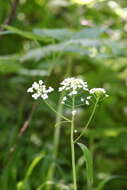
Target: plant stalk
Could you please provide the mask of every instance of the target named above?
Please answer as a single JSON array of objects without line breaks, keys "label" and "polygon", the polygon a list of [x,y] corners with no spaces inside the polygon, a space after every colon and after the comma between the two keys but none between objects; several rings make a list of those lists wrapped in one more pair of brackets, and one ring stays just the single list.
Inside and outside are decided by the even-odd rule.
[{"label": "plant stalk", "polygon": [[[59,100],[57,111],[50,105],[46,102],[46,103],[55,114],[56,112],[56,124],[54,132],[54,136],[53,145],[54,149],[53,153],[53,157],[54,161],[56,160],[58,153],[59,145],[60,137],[61,123],[62,123],[61,121],[62,117],[65,121],[63,122],[70,122],[72,121],[62,115],[63,111],[63,104],[61,104],[61,102],[64,96],[65,96],[65,92],[62,92],[61,96]],[[50,167],[49,170],[48,174],[48,178],[46,178],[50,181],[52,181],[54,177],[55,173],[56,167],[55,163],[53,162]],[[67,68],[67,70],[65,76],[66,77],[70,75],[71,69],[71,61],[69,61]],[[52,185],[48,185],[46,189],[47,190],[52,190]]]},{"label": "plant stalk", "polygon": [[[75,158],[75,154],[74,139],[74,117],[75,117],[73,113],[72,115],[71,130],[71,134],[70,138],[71,144],[71,150],[72,162],[72,166],[73,180],[73,186],[74,188],[72,189],[77,190],[77,184],[76,171]],[[74,111],[75,102],[75,98],[73,96],[72,103],[72,109],[73,107],[72,111]]]},{"label": "plant stalk", "polygon": [[[63,105],[61,104],[61,100],[63,96],[63,94],[59,101],[57,112],[60,113],[60,115],[57,115],[56,119],[56,123],[58,123],[58,124],[55,128],[54,135],[53,148],[54,146],[53,157],[53,162],[50,167],[49,170],[48,174],[48,178],[46,178],[50,181],[52,181],[54,176],[56,166],[54,162],[56,160],[58,151],[59,141],[60,135],[61,121],[61,112],[62,114],[63,109]],[[48,185],[46,189],[46,190],[50,190],[52,189],[52,185]]]},{"label": "plant stalk", "polygon": [[87,128],[88,128],[89,125],[92,120],[96,110],[98,104],[99,98],[97,98],[94,106],[91,114],[88,120],[88,121],[85,126],[83,130],[80,135],[76,138],[74,142],[76,143],[85,133]]},{"label": "plant stalk", "polygon": [[60,113],[55,110],[46,100],[45,102],[50,109],[60,117],[69,122],[72,121],[70,120],[64,116]]}]

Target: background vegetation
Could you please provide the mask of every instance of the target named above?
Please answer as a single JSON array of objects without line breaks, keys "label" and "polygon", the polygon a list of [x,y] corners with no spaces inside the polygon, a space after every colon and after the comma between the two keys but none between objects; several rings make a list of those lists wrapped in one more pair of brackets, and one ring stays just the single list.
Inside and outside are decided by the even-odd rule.
[{"label": "background vegetation", "polygon": [[[55,123],[61,119],[56,117],[42,101],[35,102],[26,92],[27,88],[35,81],[40,79],[45,80],[48,85],[53,85],[57,90],[59,82],[67,76],[80,76],[89,83],[89,87],[103,87],[107,89],[110,96],[97,110],[95,117],[88,131],[88,138],[84,137],[81,141],[89,147],[93,153],[94,159],[94,188],[99,189],[98,184],[104,180],[111,180],[102,188],[105,190],[127,190],[127,184],[126,180],[127,174],[127,169],[126,165],[127,159],[127,61],[126,57],[127,17],[127,2],[122,0],[110,1],[106,0],[23,0],[3,1],[1,0],[0,5],[0,97],[0,148],[1,152],[0,157],[0,190],[37,190],[49,188],[48,184],[42,188],[41,184],[46,183],[49,179],[51,166],[55,162],[54,176],[51,183],[54,183],[53,188],[56,190],[71,189],[72,178],[71,173],[70,150],[69,138],[70,128],[66,123],[59,126],[60,136],[56,134]],[[78,183],[78,189],[82,190],[87,189],[86,184],[86,176],[84,159],[81,150],[77,146],[76,148]],[[76,121],[77,129],[81,131],[91,110],[91,106],[79,109]],[[56,92],[51,97],[50,102],[61,112],[69,116],[70,110],[62,107],[58,100],[58,93]],[[58,153],[54,153],[54,143],[58,149]],[[75,136],[79,135],[76,132]]]}]

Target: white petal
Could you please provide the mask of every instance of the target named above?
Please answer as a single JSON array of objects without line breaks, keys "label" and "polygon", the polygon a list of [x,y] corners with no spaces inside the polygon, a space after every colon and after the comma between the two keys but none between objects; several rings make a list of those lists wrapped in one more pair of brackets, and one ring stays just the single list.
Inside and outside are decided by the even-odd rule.
[{"label": "white petal", "polygon": [[39,80],[39,84],[42,85],[43,83],[43,81],[41,80]]},{"label": "white petal", "polygon": [[90,100],[92,96],[88,96],[87,99]]},{"label": "white petal", "polygon": [[38,99],[39,95],[36,93],[31,96],[35,99]]},{"label": "white petal", "polygon": [[76,110],[73,110],[72,113],[73,117],[76,113]]},{"label": "white petal", "polygon": [[89,101],[85,100],[87,101],[85,101],[86,105],[89,105]]},{"label": "white petal", "polygon": [[32,88],[28,88],[27,90],[28,94],[29,92],[32,93],[33,92],[33,88],[31,87]]},{"label": "white petal", "polygon": [[81,98],[81,102],[84,102],[84,98]]},{"label": "white petal", "polygon": [[36,82],[34,82],[32,86],[32,89],[33,87],[36,91],[39,87],[39,84]]}]

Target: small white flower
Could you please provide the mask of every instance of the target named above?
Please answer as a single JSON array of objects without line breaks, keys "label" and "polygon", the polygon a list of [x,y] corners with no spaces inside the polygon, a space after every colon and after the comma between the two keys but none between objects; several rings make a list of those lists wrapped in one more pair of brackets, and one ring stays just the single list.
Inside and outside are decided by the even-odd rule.
[{"label": "small white flower", "polygon": [[74,90],[75,91],[71,91],[69,94],[69,96],[76,95],[78,92]]},{"label": "small white flower", "polygon": [[50,88],[46,91],[49,93],[55,90],[51,87],[48,87]]},{"label": "small white flower", "polygon": [[66,95],[64,98],[63,96],[63,101],[66,101],[67,99]]},{"label": "small white flower", "polygon": [[61,87],[60,86],[59,91],[63,91],[63,89],[65,88]]},{"label": "small white flower", "polygon": [[88,95],[87,100],[89,100],[93,97],[91,96],[89,96]]},{"label": "small white flower", "polygon": [[89,105],[89,101],[87,100],[85,101],[86,105]]},{"label": "small white flower", "polygon": [[36,93],[31,96],[35,99],[38,99],[39,95]]},{"label": "small white flower", "polygon": [[32,93],[33,92],[33,88],[31,87],[32,88],[28,88],[27,92],[29,93],[30,91]]},{"label": "small white flower", "polygon": [[45,100],[46,99],[48,98],[48,93],[51,93],[54,89],[51,87],[48,88],[48,90],[44,84],[42,83],[45,83],[41,80],[40,79],[38,83],[36,82],[35,81],[32,85],[32,87],[28,88],[27,92],[32,93],[33,93],[32,96],[34,99],[38,99],[40,97]]},{"label": "small white flower", "polygon": [[73,110],[72,113],[73,116],[76,115],[76,110]]},{"label": "small white flower", "polygon": [[41,98],[45,100],[46,98],[47,100],[48,96],[47,94],[43,94],[42,93]]},{"label": "small white flower", "polygon": [[84,102],[85,99],[83,98],[81,98],[81,102]]},{"label": "small white flower", "polygon": [[78,93],[75,89],[73,92],[72,90],[72,94],[75,95]]},{"label": "small white flower", "polygon": [[39,88],[39,84],[36,82],[35,81],[32,85],[32,88],[36,90]]},{"label": "small white flower", "polygon": [[74,94],[71,92],[67,95],[72,96]]},{"label": "small white flower", "polygon": [[41,80],[39,80],[39,84],[42,85],[43,83],[43,81]]},{"label": "small white flower", "polygon": [[62,100],[62,104],[65,104],[65,102],[67,99],[67,97],[65,95]]}]

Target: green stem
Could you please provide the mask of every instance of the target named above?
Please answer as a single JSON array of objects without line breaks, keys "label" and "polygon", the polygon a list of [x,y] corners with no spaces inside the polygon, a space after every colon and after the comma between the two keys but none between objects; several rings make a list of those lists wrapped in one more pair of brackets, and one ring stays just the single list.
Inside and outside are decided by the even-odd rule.
[{"label": "green stem", "polygon": [[[72,162],[72,166],[73,180],[73,184],[74,190],[77,190],[77,186],[76,171],[75,158],[75,154],[74,139],[74,114],[72,114],[71,130],[71,134],[70,138],[71,144],[71,148]],[[73,96],[72,102],[73,100],[72,104],[73,102],[72,109],[73,107],[72,111],[74,111],[75,100]]]},{"label": "green stem", "polygon": [[[65,95],[65,92],[63,91],[59,100],[57,111],[51,106],[52,105],[47,104],[50,108],[51,110],[57,114],[56,121],[56,123],[54,133],[53,149],[53,159],[56,160],[57,158],[59,146],[61,125],[61,123],[65,122],[71,122],[71,120],[70,120],[67,118],[66,118],[62,115],[63,111],[63,104],[61,104],[62,100]],[[56,166],[54,162],[53,162],[50,167],[48,173],[48,178],[47,176],[48,181],[53,181],[54,176],[55,174]],[[67,70],[65,76],[65,78],[70,75],[71,69],[71,61],[69,61],[69,63],[67,65]],[[52,190],[52,185],[48,185],[46,189],[47,190]],[[66,120],[61,122],[61,118],[65,119]]]},{"label": "green stem", "polygon": [[70,120],[59,113],[46,101],[45,102],[51,110],[61,117],[62,118],[67,121],[70,122],[72,120]]},{"label": "green stem", "polygon": [[[53,149],[53,154],[52,152],[53,156],[53,162],[50,167],[48,173],[48,175],[47,180],[49,181],[53,181],[53,179],[55,171],[56,166],[54,162],[56,160],[58,151],[59,142],[60,134],[61,120],[61,116],[60,112],[61,114],[63,109],[63,104],[61,104],[61,102],[63,95],[62,96],[59,101],[58,106],[57,113],[58,113],[56,118],[56,122],[54,134]],[[48,185],[46,189],[47,190],[52,190],[52,185]],[[67,121],[62,121],[65,122],[69,122]]]},{"label": "green stem", "polygon": [[74,142],[76,143],[81,137],[85,134],[86,130],[88,127],[90,123],[91,122],[96,110],[99,99],[100,98],[97,98],[94,106],[91,114],[89,119],[84,128],[80,135],[76,138]]}]

